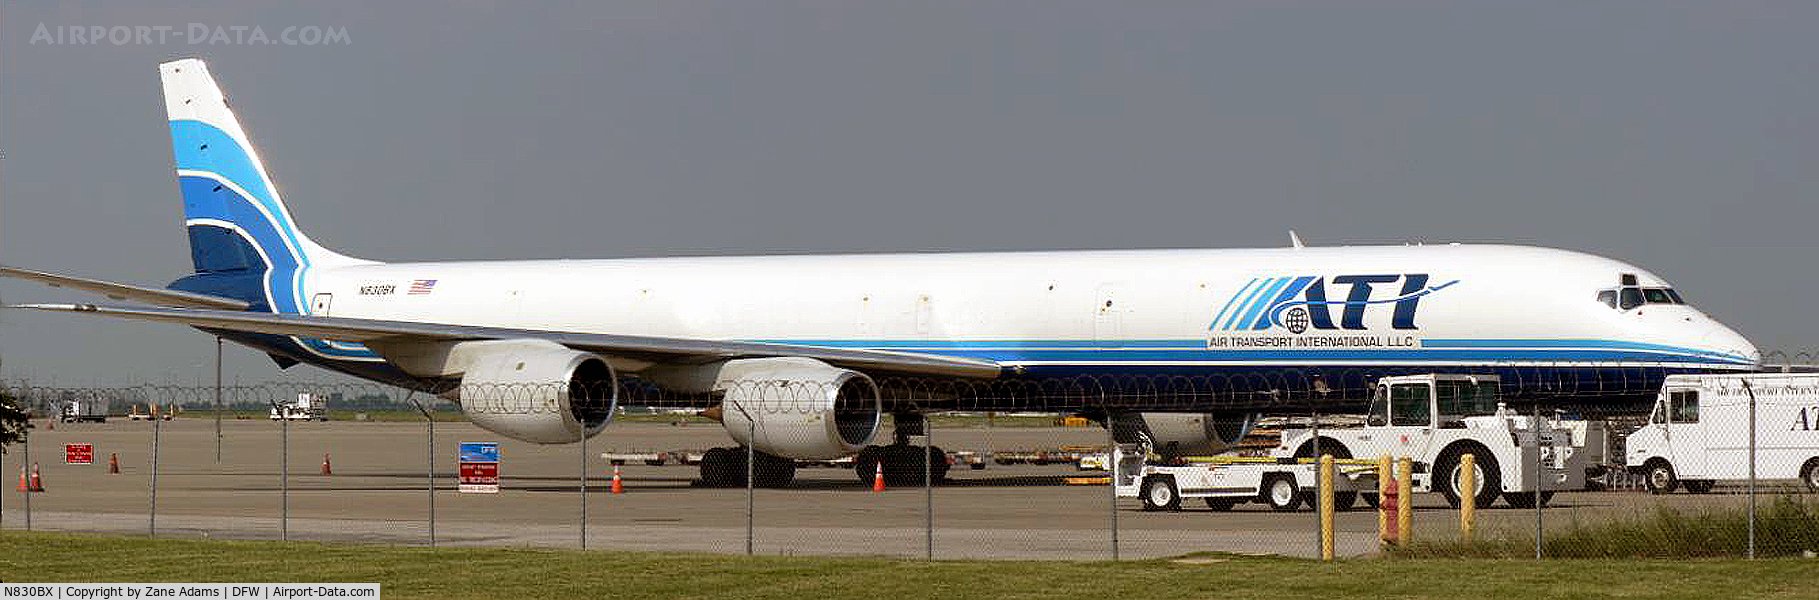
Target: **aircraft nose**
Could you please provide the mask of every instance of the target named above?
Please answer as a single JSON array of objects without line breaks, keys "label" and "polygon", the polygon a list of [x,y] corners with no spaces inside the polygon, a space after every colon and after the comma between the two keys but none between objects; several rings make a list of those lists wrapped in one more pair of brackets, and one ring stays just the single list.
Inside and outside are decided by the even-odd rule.
[{"label": "aircraft nose", "polygon": [[1707,348],[1720,353],[1736,356],[1755,364],[1760,365],[1762,356],[1758,348],[1745,337],[1724,325],[1718,324],[1705,337]]}]

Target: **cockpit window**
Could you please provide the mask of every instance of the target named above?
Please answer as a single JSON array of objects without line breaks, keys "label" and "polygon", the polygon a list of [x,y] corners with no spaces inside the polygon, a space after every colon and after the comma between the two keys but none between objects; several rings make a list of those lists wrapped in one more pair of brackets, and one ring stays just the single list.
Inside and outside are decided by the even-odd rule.
[{"label": "cockpit window", "polygon": [[1619,305],[1622,310],[1628,310],[1641,305],[1645,302],[1640,288],[1623,288],[1620,293],[1620,301]]},{"label": "cockpit window", "polygon": [[1597,298],[1599,302],[1620,310],[1629,310],[1645,304],[1687,304],[1673,288],[1643,288],[1626,286],[1615,290],[1602,290],[1598,292]]}]

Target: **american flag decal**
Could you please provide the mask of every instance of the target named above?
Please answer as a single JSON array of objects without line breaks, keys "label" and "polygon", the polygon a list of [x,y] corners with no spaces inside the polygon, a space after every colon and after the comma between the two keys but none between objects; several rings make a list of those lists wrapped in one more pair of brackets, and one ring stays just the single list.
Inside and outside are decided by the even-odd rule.
[{"label": "american flag decal", "polygon": [[408,295],[417,295],[428,294],[432,292],[438,280],[430,279],[422,279],[413,281],[407,292]]}]

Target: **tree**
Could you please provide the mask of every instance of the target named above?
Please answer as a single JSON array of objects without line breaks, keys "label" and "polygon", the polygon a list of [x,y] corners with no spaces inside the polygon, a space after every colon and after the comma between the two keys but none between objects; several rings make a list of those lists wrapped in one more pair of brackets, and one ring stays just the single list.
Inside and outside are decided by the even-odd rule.
[{"label": "tree", "polygon": [[4,452],[7,445],[24,440],[29,415],[23,406],[11,395],[0,389],[0,453]]}]

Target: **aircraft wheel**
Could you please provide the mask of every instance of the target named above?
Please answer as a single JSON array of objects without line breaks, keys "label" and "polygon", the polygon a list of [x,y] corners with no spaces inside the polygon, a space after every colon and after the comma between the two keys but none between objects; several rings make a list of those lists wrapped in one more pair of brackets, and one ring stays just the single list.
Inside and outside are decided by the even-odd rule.
[{"label": "aircraft wheel", "polygon": [[869,486],[873,483],[878,467],[883,455],[882,448],[878,446],[867,446],[859,452],[854,461],[854,470],[861,484]]},{"label": "aircraft wheel", "polygon": [[700,475],[702,484],[711,487],[727,487],[744,484],[744,458],[743,451],[730,448],[713,448],[704,453],[700,461]]}]

